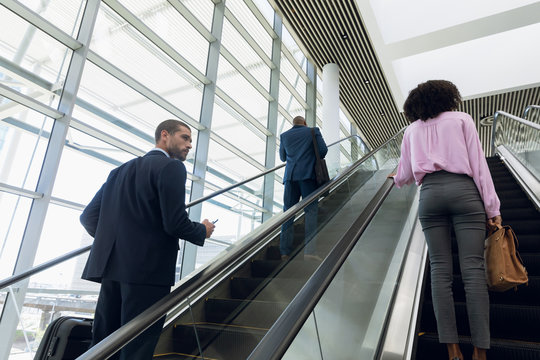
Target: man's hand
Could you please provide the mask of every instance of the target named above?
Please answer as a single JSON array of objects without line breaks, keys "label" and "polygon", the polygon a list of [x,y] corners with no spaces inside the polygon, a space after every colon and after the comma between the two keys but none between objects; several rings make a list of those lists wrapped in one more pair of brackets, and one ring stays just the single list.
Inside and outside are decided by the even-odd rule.
[{"label": "man's hand", "polygon": [[204,219],[202,222],[202,223],[206,228],[206,238],[210,238],[215,228],[215,225],[207,219]]},{"label": "man's hand", "polygon": [[502,226],[502,218],[500,215],[496,215],[498,216],[493,217],[489,219],[488,219],[487,223],[488,227],[497,227],[497,225]]}]

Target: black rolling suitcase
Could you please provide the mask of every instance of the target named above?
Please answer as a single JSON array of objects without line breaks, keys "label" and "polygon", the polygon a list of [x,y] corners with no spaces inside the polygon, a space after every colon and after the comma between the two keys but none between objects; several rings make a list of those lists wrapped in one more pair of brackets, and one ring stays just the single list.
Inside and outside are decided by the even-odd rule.
[{"label": "black rolling suitcase", "polygon": [[53,321],[47,328],[36,353],[34,360],[70,360],[75,359],[80,355],[88,350],[91,342],[92,334],[92,319],[67,316],[63,316]]}]

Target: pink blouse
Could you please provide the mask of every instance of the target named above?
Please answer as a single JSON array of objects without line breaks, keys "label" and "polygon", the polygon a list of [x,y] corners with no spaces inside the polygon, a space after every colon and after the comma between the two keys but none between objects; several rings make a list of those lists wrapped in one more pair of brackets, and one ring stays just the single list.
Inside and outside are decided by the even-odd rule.
[{"label": "pink blouse", "polygon": [[426,121],[418,120],[409,125],[405,131],[401,147],[401,156],[394,182],[398,188],[415,181],[417,185],[421,185],[424,175],[440,170],[444,170],[452,173],[469,175],[474,181],[483,201],[487,217],[491,218],[500,214],[500,202],[496,193],[494,186],[474,122],[471,116],[462,112],[444,112],[435,117]]}]

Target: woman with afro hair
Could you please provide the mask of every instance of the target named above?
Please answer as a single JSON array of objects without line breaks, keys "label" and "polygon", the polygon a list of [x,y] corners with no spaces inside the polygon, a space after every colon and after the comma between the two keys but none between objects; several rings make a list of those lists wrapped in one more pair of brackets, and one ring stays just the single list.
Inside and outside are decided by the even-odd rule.
[{"label": "woman with afro hair", "polygon": [[460,267],[465,290],[467,311],[473,346],[473,360],[486,360],[486,351],[490,346],[489,313],[489,298],[484,269],[484,241],[486,233],[486,225],[493,226],[502,222],[499,209],[500,205],[472,116],[457,110],[461,102],[460,93],[453,83],[443,80],[431,80],[419,85],[409,93],[404,105],[405,116],[411,123],[405,131],[401,147],[401,156],[396,174],[392,175],[397,188],[413,182],[421,186],[419,201],[419,217],[427,244],[431,271],[432,298],[440,343],[446,344],[450,360],[464,360],[459,345],[452,289],[452,255],[451,228],[453,227],[457,241]]}]

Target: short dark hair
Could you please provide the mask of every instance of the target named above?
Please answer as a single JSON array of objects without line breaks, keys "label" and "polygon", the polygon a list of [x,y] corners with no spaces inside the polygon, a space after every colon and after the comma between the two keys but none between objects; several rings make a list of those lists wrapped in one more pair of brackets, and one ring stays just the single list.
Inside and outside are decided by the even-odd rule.
[{"label": "short dark hair", "polygon": [[161,133],[164,129],[165,130],[171,135],[178,131],[179,131],[180,127],[184,127],[191,131],[190,127],[185,123],[181,121],[174,119],[169,119],[160,123],[157,127],[155,131],[155,140],[156,144],[158,143],[161,137]]},{"label": "short dark hair", "polygon": [[304,123],[305,119],[303,116],[297,116],[293,118],[293,125],[302,125]]},{"label": "short dark hair", "polygon": [[461,96],[457,88],[452,82],[444,80],[430,80],[418,85],[415,89],[411,90],[404,104],[404,110],[405,116],[411,123],[419,119],[425,121],[438,115],[443,112],[457,110],[462,101]]}]

